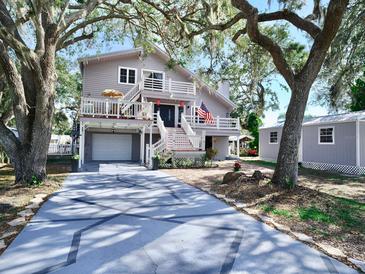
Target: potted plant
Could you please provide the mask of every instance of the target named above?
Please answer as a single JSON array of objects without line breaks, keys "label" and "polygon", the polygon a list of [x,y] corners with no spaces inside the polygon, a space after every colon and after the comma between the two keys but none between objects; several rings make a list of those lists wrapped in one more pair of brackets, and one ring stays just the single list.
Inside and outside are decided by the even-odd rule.
[{"label": "potted plant", "polygon": [[77,172],[78,170],[78,165],[80,157],[78,154],[74,154],[71,158],[71,164],[72,172]]},{"label": "potted plant", "polygon": [[158,170],[160,162],[160,156],[161,155],[157,154],[153,157],[152,158],[152,170]]}]

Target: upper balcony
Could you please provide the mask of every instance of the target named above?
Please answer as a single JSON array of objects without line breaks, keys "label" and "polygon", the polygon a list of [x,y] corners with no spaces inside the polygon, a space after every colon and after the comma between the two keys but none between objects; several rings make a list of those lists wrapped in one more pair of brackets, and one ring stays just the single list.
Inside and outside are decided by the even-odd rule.
[{"label": "upper balcony", "polygon": [[194,100],[196,95],[196,84],[191,82],[174,81],[170,79],[160,79],[143,77],[140,84],[140,88],[142,91],[142,96],[146,97],[155,98],[167,99],[188,100]]},{"label": "upper balcony", "polygon": [[81,108],[80,112],[83,117],[102,118],[125,119],[153,120],[153,104],[151,103],[133,102],[125,100],[119,99],[105,98],[101,98],[81,97]]}]

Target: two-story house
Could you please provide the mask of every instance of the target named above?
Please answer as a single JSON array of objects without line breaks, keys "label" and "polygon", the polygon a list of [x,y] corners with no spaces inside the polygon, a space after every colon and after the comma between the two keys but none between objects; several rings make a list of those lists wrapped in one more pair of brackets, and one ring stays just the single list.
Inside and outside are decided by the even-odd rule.
[{"label": "two-story house", "polygon": [[[165,52],[156,47],[153,53],[146,54],[142,48],[138,48],[83,58],[79,60],[82,74],[83,86],[80,116],[80,168],[85,162],[96,161],[137,161],[143,164],[150,164],[153,156],[159,153],[169,152],[176,157],[201,157],[209,147],[217,148],[218,152],[216,159],[223,160],[229,153],[229,136],[237,136],[241,133],[239,119],[229,117],[235,105],[229,98],[229,87],[221,85],[218,91],[214,90],[185,68],[177,65],[172,68],[168,67],[169,57]],[[197,112],[203,103],[213,117],[209,120],[205,119]],[[105,90],[111,90],[118,94],[124,94],[119,98],[105,97]]]}]

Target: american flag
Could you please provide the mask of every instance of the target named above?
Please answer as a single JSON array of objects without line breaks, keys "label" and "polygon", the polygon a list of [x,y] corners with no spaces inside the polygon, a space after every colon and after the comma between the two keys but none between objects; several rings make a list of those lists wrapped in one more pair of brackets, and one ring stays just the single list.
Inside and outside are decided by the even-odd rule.
[{"label": "american flag", "polygon": [[197,109],[197,113],[199,117],[203,118],[206,124],[207,123],[212,124],[214,121],[214,119],[211,113],[207,108],[203,102],[202,102],[200,107]]}]

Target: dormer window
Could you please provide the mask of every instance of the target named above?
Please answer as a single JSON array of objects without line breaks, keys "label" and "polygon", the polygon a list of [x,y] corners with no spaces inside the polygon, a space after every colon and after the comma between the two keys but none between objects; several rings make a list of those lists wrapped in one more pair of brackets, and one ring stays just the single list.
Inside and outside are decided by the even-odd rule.
[{"label": "dormer window", "polygon": [[133,68],[121,67],[119,67],[118,79],[118,83],[121,84],[133,84],[133,86],[136,82],[136,80],[137,70]]}]

